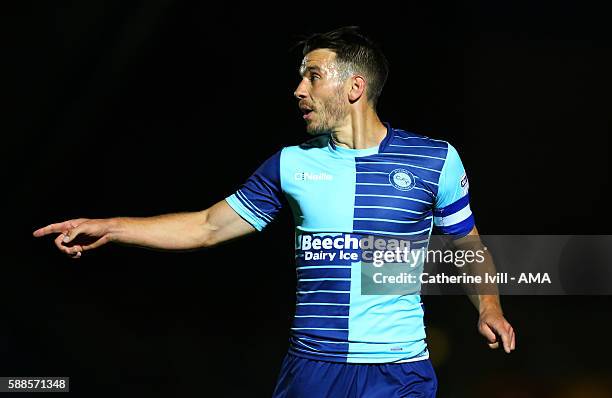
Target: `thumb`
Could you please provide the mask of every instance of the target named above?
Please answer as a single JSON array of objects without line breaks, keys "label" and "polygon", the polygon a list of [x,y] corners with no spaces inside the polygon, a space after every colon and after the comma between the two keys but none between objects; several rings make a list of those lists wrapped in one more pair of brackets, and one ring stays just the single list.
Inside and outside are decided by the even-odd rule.
[{"label": "thumb", "polygon": [[64,243],[68,243],[72,241],[74,239],[82,232],[84,228],[83,228],[85,223],[82,223],[76,227],[71,229],[66,232],[64,237],[63,240]]},{"label": "thumb", "polygon": [[485,323],[483,323],[481,327],[481,333],[489,342],[490,343],[494,343],[498,340],[496,335],[489,325]]}]

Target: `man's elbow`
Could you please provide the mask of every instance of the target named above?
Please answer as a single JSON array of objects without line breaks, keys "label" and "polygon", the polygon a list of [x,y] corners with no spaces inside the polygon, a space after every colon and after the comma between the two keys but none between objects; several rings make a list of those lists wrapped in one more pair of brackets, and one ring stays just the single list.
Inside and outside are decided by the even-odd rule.
[{"label": "man's elbow", "polygon": [[199,241],[198,247],[202,249],[207,249],[215,246],[219,244],[220,240],[216,238],[214,233],[204,233],[204,235]]},{"label": "man's elbow", "polygon": [[196,234],[197,238],[197,247],[203,249],[213,247],[220,243],[220,240],[218,236],[218,232],[219,228],[211,224],[209,218],[209,213],[208,209],[198,212],[197,219]]}]

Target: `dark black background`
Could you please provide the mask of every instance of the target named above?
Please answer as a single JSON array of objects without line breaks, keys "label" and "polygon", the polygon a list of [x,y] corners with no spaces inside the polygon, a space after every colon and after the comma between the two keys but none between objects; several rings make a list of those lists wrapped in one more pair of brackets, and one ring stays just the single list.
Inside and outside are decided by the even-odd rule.
[{"label": "dark black background", "polygon": [[[85,2],[24,2],[3,8],[5,113],[2,124],[6,246],[3,252],[2,325],[0,332],[0,376],[70,376],[73,395],[144,394],[166,396],[184,395],[269,397],[286,348],[295,287],[292,265],[292,222],[287,212],[264,233],[208,251],[169,253],[114,246],[87,253],[79,262],[62,257],[49,239],[34,240],[30,232],[49,223],[80,217],[141,216],[203,209],[233,192],[263,160],[281,147],[307,139],[292,92],[298,82],[299,52],[290,49],[300,35],[350,24],[360,25],[383,46],[392,70],[378,108],[381,118],[394,126],[447,140],[457,147],[470,177],[472,205],[481,234],[609,234],[611,87],[611,54],[605,13],[584,3],[469,2],[428,6],[416,1],[407,5],[298,3],[290,5],[222,3],[163,1],[89,1]],[[477,315],[465,296],[424,297],[430,346],[440,382],[439,397],[603,397],[610,374],[610,297],[503,297],[504,310],[517,332],[517,351],[510,355],[488,349],[476,330]]]}]

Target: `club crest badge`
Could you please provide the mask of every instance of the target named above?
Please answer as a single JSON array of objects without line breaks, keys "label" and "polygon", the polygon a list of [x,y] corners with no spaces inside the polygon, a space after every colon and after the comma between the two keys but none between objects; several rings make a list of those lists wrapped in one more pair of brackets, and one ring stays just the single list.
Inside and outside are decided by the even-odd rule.
[{"label": "club crest badge", "polygon": [[395,169],[389,173],[389,180],[392,186],[397,189],[401,191],[407,191],[413,189],[415,185],[415,176],[409,171],[405,169]]}]

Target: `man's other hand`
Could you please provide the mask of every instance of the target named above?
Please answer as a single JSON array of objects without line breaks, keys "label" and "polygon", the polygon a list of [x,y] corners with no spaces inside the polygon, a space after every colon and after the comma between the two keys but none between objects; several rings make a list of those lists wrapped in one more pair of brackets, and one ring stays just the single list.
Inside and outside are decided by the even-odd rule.
[{"label": "man's other hand", "polygon": [[479,332],[488,340],[490,348],[495,349],[499,348],[499,339],[501,339],[505,352],[509,353],[515,349],[515,333],[513,328],[503,315],[501,309],[497,308],[487,308],[480,312],[478,327]]}]

